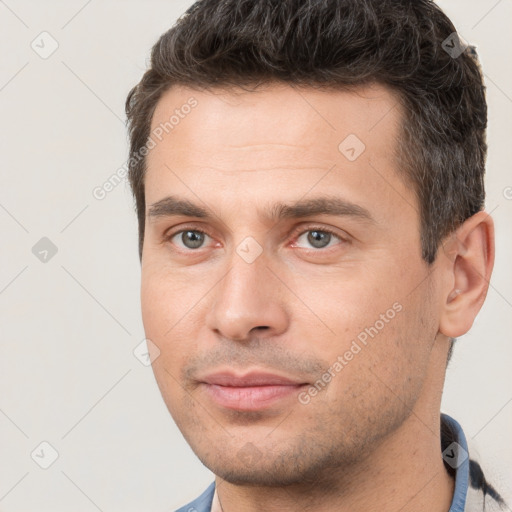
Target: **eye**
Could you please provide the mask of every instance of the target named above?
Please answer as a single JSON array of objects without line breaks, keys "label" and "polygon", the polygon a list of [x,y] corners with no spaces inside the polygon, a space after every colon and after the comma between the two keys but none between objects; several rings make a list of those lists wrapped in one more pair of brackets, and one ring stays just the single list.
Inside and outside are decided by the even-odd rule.
[{"label": "eye", "polygon": [[324,228],[321,229],[313,228],[302,232],[297,238],[293,245],[297,246],[301,243],[305,243],[309,244],[315,249],[324,249],[336,244],[331,244],[331,242],[344,242],[345,240],[340,237],[333,232]]},{"label": "eye", "polygon": [[210,238],[210,236],[204,232],[199,230],[191,230],[183,230],[173,234],[167,239],[172,243],[178,246],[179,248],[184,249],[192,250],[200,248],[205,243],[206,238]]}]

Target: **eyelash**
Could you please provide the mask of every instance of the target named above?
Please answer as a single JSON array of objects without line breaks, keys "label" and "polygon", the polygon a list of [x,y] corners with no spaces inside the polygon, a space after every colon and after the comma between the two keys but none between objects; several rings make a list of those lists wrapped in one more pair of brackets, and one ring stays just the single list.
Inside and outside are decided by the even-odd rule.
[{"label": "eyelash", "polygon": [[[304,227],[298,228],[292,232],[292,237],[295,242],[301,235],[310,232],[315,231],[319,231],[323,233],[328,233],[335,237],[341,242],[349,243],[348,239],[341,236],[341,235],[330,229],[322,226],[309,226],[305,230]],[[169,242],[177,235],[181,234],[187,231],[192,231],[197,233],[201,233],[206,235],[213,239],[213,235],[208,231],[204,229],[200,229],[192,227],[184,227],[179,230],[166,235],[164,241]],[[196,249],[189,249],[185,252],[198,252],[203,247]],[[323,248],[319,249],[311,248],[310,250],[317,252],[324,250]],[[325,249],[326,252],[329,248]]]},{"label": "eyelash", "polygon": [[[296,229],[298,230],[293,231],[292,236],[295,243],[298,238],[302,235],[306,233],[314,231],[318,231],[323,233],[327,233],[331,235],[339,240],[339,242],[348,242],[348,240],[337,233],[333,230],[325,227],[319,226],[308,226],[307,230],[302,227]],[[328,251],[331,247],[326,248],[322,248],[320,249],[312,248],[309,250],[316,252],[324,251]]]}]

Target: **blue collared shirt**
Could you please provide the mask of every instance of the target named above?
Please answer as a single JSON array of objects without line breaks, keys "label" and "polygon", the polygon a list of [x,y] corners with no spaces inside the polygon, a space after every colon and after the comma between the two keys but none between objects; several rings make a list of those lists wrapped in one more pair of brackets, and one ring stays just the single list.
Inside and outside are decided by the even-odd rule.
[{"label": "blue collared shirt", "polygon": [[[449,512],[463,512],[477,510],[488,510],[490,506],[494,505],[497,511],[503,503],[502,499],[492,486],[487,483],[484,477],[479,464],[468,455],[469,451],[467,440],[461,426],[456,420],[445,414],[441,414],[441,421],[443,425],[442,434],[442,444],[446,446],[447,453],[458,458],[453,469],[455,481],[454,493]],[[210,512],[215,491],[215,483],[213,483],[195,500],[175,512]],[[453,443],[458,443],[456,454],[451,447]]]}]

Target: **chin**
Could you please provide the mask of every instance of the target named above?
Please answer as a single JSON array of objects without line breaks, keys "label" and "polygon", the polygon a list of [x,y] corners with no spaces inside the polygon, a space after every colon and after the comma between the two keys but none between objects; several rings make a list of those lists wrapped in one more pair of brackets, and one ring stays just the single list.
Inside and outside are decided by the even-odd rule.
[{"label": "chin", "polygon": [[[246,442],[241,448],[230,448],[224,445],[221,451],[211,450],[204,454],[194,450],[202,463],[216,475],[234,485],[241,485],[271,487],[281,487],[318,482],[321,474],[325,472],[323,480],[329,480],[329,475],[333,475],[335,471],[343,470],[343,456],[337,456],[321,449],[318,444],[313,450],[310,443],[285,447],[279,444],[260,449],[250,442]],[[350,466],[347,459],[346,466]]]},{"label": "chin", "polygon": [[238,485],[262,487],[282,487],[289,486],[305,482],[306,478],[303,474],[294,470],[296,468],[288,468],[286,472],[271,465],[265,464],[250,468],[246,467],[232,467],[217,464],[208,468],[218,476],[224,480],[234,485]]}]

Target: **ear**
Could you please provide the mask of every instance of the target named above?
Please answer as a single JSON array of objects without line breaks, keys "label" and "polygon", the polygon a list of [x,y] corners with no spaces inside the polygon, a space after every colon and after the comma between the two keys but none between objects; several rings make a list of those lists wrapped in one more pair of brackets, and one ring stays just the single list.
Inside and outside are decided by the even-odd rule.
[{"label": "ear", "polygon": [[477,314],[481,308],[487,293],[494,262],[494,222],[488,213],[481,211],[466,220],[443,244],[443,250],[439,251],[440,265],[443,271],[440,322],[439,331],[450,338],[456,338],[466,333],[471,327]]}]

